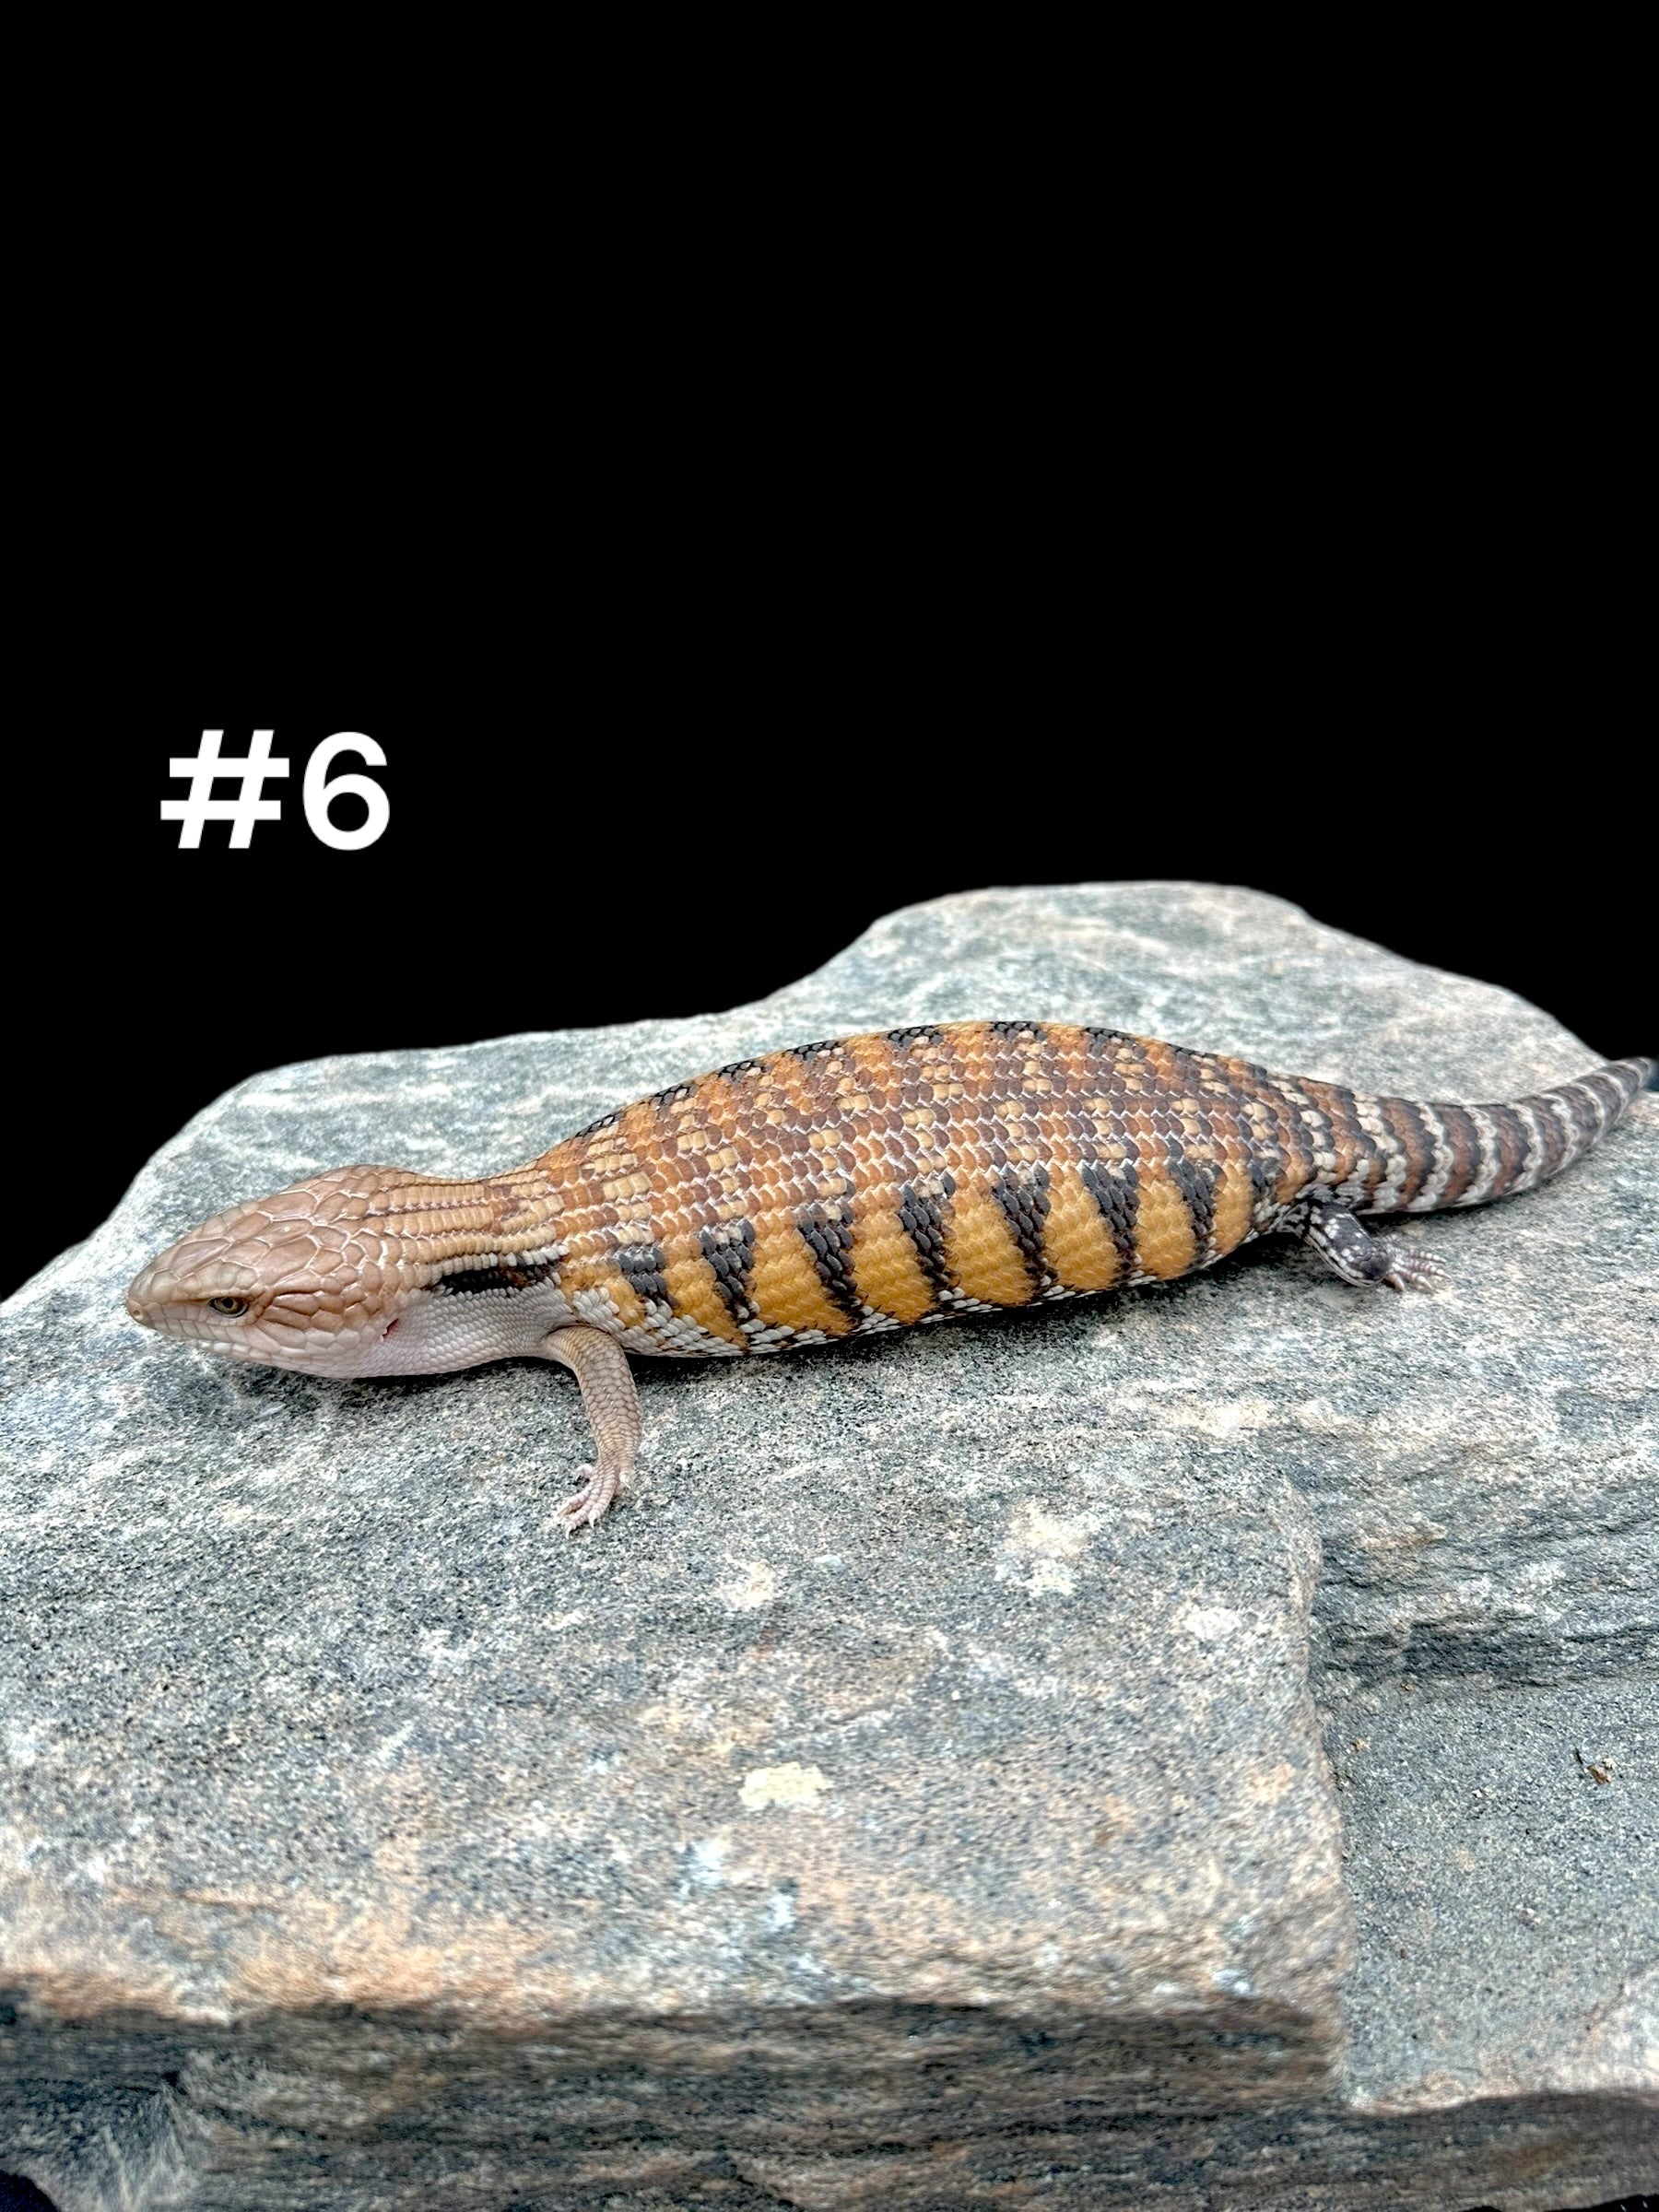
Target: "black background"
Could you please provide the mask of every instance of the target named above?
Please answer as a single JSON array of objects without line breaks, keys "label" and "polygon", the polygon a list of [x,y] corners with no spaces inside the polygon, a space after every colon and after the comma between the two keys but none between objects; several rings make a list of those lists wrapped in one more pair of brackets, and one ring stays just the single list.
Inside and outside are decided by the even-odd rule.
[{"label": "black background", "polygon": [[[1503,680],[1454,655],[1431,677],[1426,647],[1336,685],[1275,641],[1227,654],[1238,679],[1159,673],[1156,641],[1112,684],[1074,649],[1062,669],[1032,637],[990,651],[967,625],[941,655],[833,654],[822,636],[787,669],[727,635],[606,683],[603,652],[584,652],[582,685],[560,695],[557,670],[504,659],[394,680],[371,666],[307,683],[285,672],[186,682],[164,669],[93,742],[44,749],[38,806],[13,818],[19,862],[51,888],[14,899],[14,1019],[25,1117],[6,1242],[6,1289],[99,1224],[148,1154],[218,1092],[256,1070],[299,1058],[708,1010],[757,996],[808,972],[895,905],[988,884],[1178,877],[1252,885],[1414,958],[1506,984],[1552,1011],[1600,1057],[1659,1046],[1651,967],[1651,829],[1639,739],[1617,687],[1573,650],[1543,656],[1516,631]],[[170,755],[194,754],[207,726],[239,757],[255,725],[275,729],[284,814],[238,853],[214,823],[193,853],[159,818]],[[312,748],[335,730],[366,732],[385,749],[390,828],[362,853],[329,852],[305,827],[300,784]],[[64,825],[74,827],[74,865],[53,859]]]},{"label": "black background", "polygon": [[[1504,158],[1488,161],[1455,100],[1406,159],[1392,125],[1353,152],[1342,102],[1180,188],[1166,153],[1109,192],[1060,190],[1083,151],[1063,136],[1018,194],[979,141],[926,192],[877,192],[854,220],[838,178],[800,234],[747,189],[711,225],[671,193],[583,277],[543,278],[541,245],[477,289],[471,230],[448,248],[469,312],[436,313],[423,260],[405,318],[369,282],[382,240],[345,259],[327,341],[287,353],[251,262],[246,323],[228,340],[217,269],[176,330],[138,295],[121,382],[68,385],[73,434],[51,441],[21,651],[44,678],[7,765],[7,1008],[16,1119],[0,1288],[94,1229],[154,1148],[230,1083],[294,1058],[715,1008],[794,981],[901,902],[988,884],[1171,877],[1253,885],[1414,958],[1506,984],[1556,1014],[1597,1056],[1659,1048],[1653,970],[1649,403],[1635,159],[1616,132],[1571,151],[1477,78]],[[159,818],[168,761],[213,726],[236,756],[257,725],[293,764],[281,821],[233,853],[219,826],[191,853]],[[362,853],[329,853],[306,831],[298,785],[311,748],[336,730],[365,731],[386,750],[391,829]],[[1347,185],[1327,201],[1301,147],[1312,128]]]}]

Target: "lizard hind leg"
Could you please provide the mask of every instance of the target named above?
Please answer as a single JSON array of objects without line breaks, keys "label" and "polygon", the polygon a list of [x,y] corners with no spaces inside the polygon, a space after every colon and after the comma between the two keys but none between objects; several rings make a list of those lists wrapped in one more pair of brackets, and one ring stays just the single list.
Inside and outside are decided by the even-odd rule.
[{"label": "lizard hind leg", "polygon": [[625,1352],[616,1339],[597,1329],[575,1324],[551,1333],[542,1343],[543,1355],[568,1367],[577,1378],[595,1443],[594,1464],[578,1471],[586,1479],[558,1510],[568,1533],[598,1524],[631,1475],[641,1438],[641,1417],[636,1389]]},{"label": "lizard hind leg", "polygon": [[1372,1236],[1348,1208],[1337,1203],[1316,1199],[1297,1209],[1297,1216],[1283,1225],[1300,1238],[1345,1281],[1360,1286],[1385,1285],[1400,1292],[1408,1288],[1427,1288],[1444,1277],[1445,1270],[1430,1255],[1408,1244]]}]

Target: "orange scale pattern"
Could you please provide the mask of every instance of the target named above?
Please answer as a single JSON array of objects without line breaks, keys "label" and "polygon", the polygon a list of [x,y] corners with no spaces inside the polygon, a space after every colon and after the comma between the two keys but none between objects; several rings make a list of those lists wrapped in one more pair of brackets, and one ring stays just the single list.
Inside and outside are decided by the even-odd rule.
[{"label": "orange scale pattern", "polygon": [[[773,1349],[795,1336],[824,1337],[914,1323],[964,1307],[1009,1306],[1172,1277],[1214,1261],[1272,1225],[1292,1169],[1276,1151],[1266,1178],[1248,1172],[1264,1146],[1244,1108],[1274,1080],[1244,1064],[1071,1024],[967,1022],[859,1036],[738,1064],[630,1107],[557,1146],[538,1162],[564,1253],[561,1286],[607,1291],[632,1348],[685,1354],[688,1323],[718,1349]],[[661,1295],[642,1304],[618,1256],[646,1247],[660,1259]],[[1263,1117],[1275,1126],[1292,1109],[1277,1095]],[[525,1234],[547,1236],[545,1213]]]},{"label": "orange scale pattern", "polygon": [[150,1265],[133,1294],[159,1308],[182,1298],[276,1292],[272,1325],[335,1331],[422,1288],[535,1288],[621,1336],[628,1349],[678,1357],[769,1350],[976,1311],[1175,1279],[1281,1226],[1309,1234],[1310,1201],[1326,1194],[1340,1212],[1408,1212],[1487,1203],[1556,1175],[1610,1130],[1651,1072],[1647,1061],[1621,1061],[1513,1104],[1467,1106],[1362,1096],[1321,1080],[1274,1076],[1244,1061],[1078,1024],[960,1021],[846,1038],[735,1064],[613,1112],[522,1167],[473,1182],[372,1165],[340,1169],[214,1217]]}]

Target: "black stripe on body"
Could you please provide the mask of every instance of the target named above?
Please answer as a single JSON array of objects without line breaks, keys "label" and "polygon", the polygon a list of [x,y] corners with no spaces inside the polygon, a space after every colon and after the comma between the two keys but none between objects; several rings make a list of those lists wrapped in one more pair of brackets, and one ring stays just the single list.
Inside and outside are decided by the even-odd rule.
[{"label": "black stripe on body", "polygon": [[1554,1095],[1565,1102],[1578,1135],[1578,1150],[1582,1152],[1591,1147],[1597,1140],[1601,1126],[1593,1105],[1580,1086],[1576,1083],[1559,1088]]},{"label": "black stripe on body", "polygon": [[1192,1218],[1195,1241],[1194,1261],[1213,1250],[1216,1194],[1219,1173],[1213,1164],[1192,1159],[1174,1140],[1171,1140],[1167,1161],[1168,1171]]},{"label": "black stripe on body", "polygon": [[992,1184],[991,1193],[1007,1221],[1034,1285],[1041,1288],[1053,1279],[1044,1255],[1043,1231],[1051,1206],[1051,1176],[1048,1169],[1041,1165],[1028,1171],[1012,1169],[1002,1170]]},{"label": "black stripe on body", "polygon": [[796,1227],[811,1253],[818,1277],[836,1308],[855,1322],[865,1319],[866,1310],[853,1281],[852,1260],[853,1236],[851,1222],[842,1219],[821,1202],[809,1207],[798,1218]]},{"label": "black stripe on body", "polygon": [[1269,1156],[1252,1148],[1247,1157],[1246,1167],[1252,1188],[1253,1219],[1259,1218],[1265,1208],[1271,1208],[1274,1204],[1282,1169],[1282,1160],[1277,1149]]},{"label": "black stripe on body", "polygon": [[1541,1182],[1554,1175],[1567,1162],[1569,1141],[1559,1116],[1553,1110],[1546,1096],[1535,1093],[1520,1102],[1529,1108],[1537,1125],[1542,1150],[1536,1179]]},{"label": "black stripe on body", "polygon": [[1206,1088],[1206,1078],[1214,1062],[1179,1047],[1171,1048],[1181,1089],[1199,1124],[1199,1140],[1206,1157],[1193,1157],[1181,1138],[1171,1137],[1169,1149],[1169,1171],[1192,1218],[1195,1237],[1194,1265],[1214,1255],[1215,1204],[1220,1179],[1216,1110],[1220,1103]]},{"label": "black stripe on body", "polygon": [[1079,1163],[1079,1176],[1100,1210],[1111,1233],[1119,1260],[1122,1279],[1127,1279],[1137,1268],[1135,1233],[1139,1199],[1139,1177],[1134,1162],[1113,1167],[1094,1160]]},{"label": "black stripe on body", "polygon": [[[1436,1144],[1417,1103],[1405,1098],[1390,1096],[1378,1100],[1379,1110],[1385,1124],[1397,1131],[1406,1160],[1406,1176],[1394,1202],[1394,1210],[1406,1209],[1430,1178],[1435,1169]],[[1414,1157],[1419,1164],[1412,1166]]]},{"label": "black stripe on body", "polygon": [[1496,1102],[1486,1109],[1497,1134],[1500,1154],[1500,1167],[1488,1193],[1488,1199],[1497,1199],[1513,1191],[1524,1176],[1532,1147],[1526,1125],[1512,1105]]},{"label": "black stripe on body", "polygon": [[922,1040],[942,1044],[945,1041],[943,1031],[937,1024],[921,1024],[894,1030],[884,1033],[884,1041],[898,1049],[905,1049]]},{"label": "black stripe on body", "polygon": [[555,1261],[523,1267],[508,1265],[481,1269],[460,1270],[440,1278],[430,1286],[434,1292],[474,1294],[502,1290],[518,1291],[546,1281],[558,1274],[558,1265]]},{"label": "black stripe on body", "polygon": [[1325,1087],[1331,1105],[1326,1113],[1332,1131],[1332,1149],[1339,1153],[1346,1148],[1351,1152],[1351,1163],[1346,1175],[1337,1175],[1338,1185],[1359,1186],[1351,1193],[1347,1202],[1362,1208],[1385,1172],[1385,1158],[1379,1142],[1365,1126],[1359,1112],[1359,1095],[1344,1086],[1329,1085]]},{"label": "black stripe on body", "polygon": [[[1450,1208],[1479,1176],[1483,1163],[1483,1148],[1478,1131],[1466,1109],[1462,1104],[1436,1102],[1436,1110],[1445,1129],[1453,1159],[1452,1169],[1440,1194],[1439,1206]],[[1461,1153],[1463,1165],[1457,1164]]]},{"label": "black stripe on body", "polygon": [[700,1248],[713,1271],[717,1290],[732,1319],[740,1325],[757,1317],[747,1297],[747,1283],[754,1261],[755,1230],[752,1221],[746,1219],[699,1231]]},{"label": "black stripe on body", "polygon": [[1264,1074],[1260,1078],[1255,1095],[1268,1113],[1278,1173],[1277,1182],[1293,1186],[1293,1194],[1304,1190],[1313,1174],[1312,1140],[1296,1107],[1277,1082]]},{"label": "black stripe on body", "polygon": [[[956,1288],[947,1261],[943,1228],[943,1213],[939,1201],[908,1184],[903,1190],[896,1216],[915,1251],[924,1275],[938,1293]],[[946,1198],[955,1194],[955,1177],[946,1174],[942,1187]]]},{"label": "black stripe on body", "polygon": [[664,1254],[660,1244],[653,1243],[623,1247],[615,1253],[615,1262],[628,1285],[647,1307],[656,1303],[671,1307],[663,1273]]},{"label": "black stripe on body", "polygon": [[1224,1064],[1218,1073],[1234,1103],[1237,1142],[1243,1151],[1244,1164],[1252,1187],[1252,1219],[1259,1233],[1276,1207],[1277,1186],[1287,1166],[1278,1119],[1267,1092],[1268,1079],[1265,1072],[1250,1063]]}]

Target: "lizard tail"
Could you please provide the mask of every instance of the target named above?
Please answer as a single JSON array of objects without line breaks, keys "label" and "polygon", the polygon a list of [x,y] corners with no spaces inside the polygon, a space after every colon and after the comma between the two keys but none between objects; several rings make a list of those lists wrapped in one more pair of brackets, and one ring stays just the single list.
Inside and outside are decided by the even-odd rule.
[{"label": "lizard tail", "polygon": [[1531,1189],[1569,1167],[1616,1125],[1637,1093],[1654,1080],[1659,1063],[1635,1056],[1606,1064],[1577,1080],[1512,1102],[1470,1105],[1379,1099],[1374,1107],[1395,1139],[1405,1159],[1371,1199],[1368,1210],[1421,1212],[1485,1203]]}]

